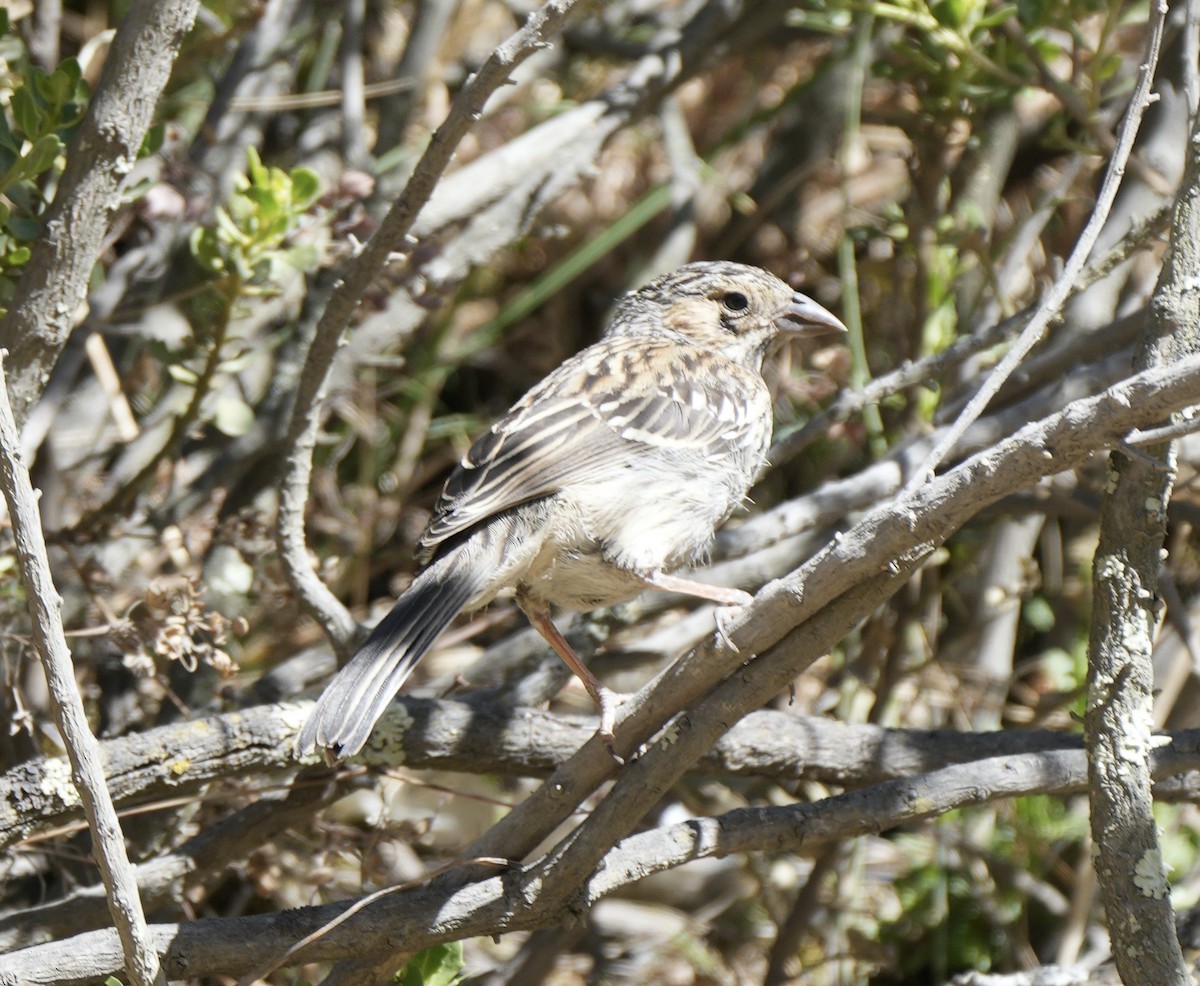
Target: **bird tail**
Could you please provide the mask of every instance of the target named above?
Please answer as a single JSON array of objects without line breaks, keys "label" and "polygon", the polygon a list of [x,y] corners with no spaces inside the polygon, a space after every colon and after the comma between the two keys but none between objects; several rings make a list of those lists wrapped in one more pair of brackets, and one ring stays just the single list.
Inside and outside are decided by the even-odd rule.
[{"label": "bird tail", "polygon": [[362,748],[374,726],[422,656],[451,621],[482,588],[479,565],[470,565],[463,544],[437,559],[422,571],[375,628],[351,661],[341,669],[326,689],[297,737],[296,746],[301,756],[313,753],[318,746],[334,750],[341,757],[353,756]]}]

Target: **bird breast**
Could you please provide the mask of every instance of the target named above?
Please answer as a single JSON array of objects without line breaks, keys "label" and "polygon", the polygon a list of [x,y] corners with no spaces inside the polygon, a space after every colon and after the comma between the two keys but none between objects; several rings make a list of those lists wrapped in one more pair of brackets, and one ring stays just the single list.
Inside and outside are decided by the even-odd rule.
[{"label": "bird breast", "polygon": [[657,571],[667,572],[694,564],[708,552],[717,528],[744,501],[748,489],[763,463],[770,435],[769,414],[742,423],[742,440],[686,450],[643,448],[610,476],[567,487],[534,508],[543,518],[538,549],[519,580],[525,593],[552,606],[581,611],[631,600],[644,588],[643,577]]}]

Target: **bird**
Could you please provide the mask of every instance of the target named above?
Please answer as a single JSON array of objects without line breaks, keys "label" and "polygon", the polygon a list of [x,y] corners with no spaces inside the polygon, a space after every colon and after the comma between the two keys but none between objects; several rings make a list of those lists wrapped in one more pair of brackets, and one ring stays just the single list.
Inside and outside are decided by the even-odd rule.
[{"label": "bird", "polygon": [[447,480],[416,550],[424,567],[325,690],[297,736],[296,749],[304,757],[323,747],[328,758],[355,756],[416,664],[460,612],[477,610],[508,591],[533,625],[582,682],[600,711],[599,733],[613,755],[616,696],[594,677],[552,621],[555,608],[582,612],[631,600],[648,587],[685,594],[726,606],[745,606],[753,597],[739,589],[709,585],[674,573],[703,558],[719,526],[743,503],[765,463],[773,426],[772,400],[761,371],[769,345],[778,337],[846,332],[839,318],[765,269],[724,261],[690,262],[623,296],[600,340],[569,358],[536,385],[472,445]]}]

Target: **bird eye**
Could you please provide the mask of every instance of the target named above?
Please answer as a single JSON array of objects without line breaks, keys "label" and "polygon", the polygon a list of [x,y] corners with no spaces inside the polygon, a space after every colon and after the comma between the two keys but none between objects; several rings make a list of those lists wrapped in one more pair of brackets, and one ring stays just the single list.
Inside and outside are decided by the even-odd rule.
[{"label": "bird eye", "polygon": [[722,300],[723,305],[729,310],[733,312],[740,312],[745,310],[749,305],[749,301],[746,295],[739,292],[730,292],[723,295]]}]

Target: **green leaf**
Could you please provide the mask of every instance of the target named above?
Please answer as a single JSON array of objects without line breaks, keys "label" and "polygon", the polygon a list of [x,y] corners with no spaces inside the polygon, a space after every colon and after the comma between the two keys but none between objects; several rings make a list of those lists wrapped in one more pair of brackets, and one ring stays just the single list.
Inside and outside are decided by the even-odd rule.
[{"label": "green leaf", "polygon": [[321,185],[320,180],[316,173],[310,169],[303,167],[297,167],[290,172],[292,187],[291,197],[293,206],[297,211],[307,210],[321,195]]},{"label": "green leaf", "polygon": [[1046,633],[1053,629],[1056,619],[1053,608],[1048,600],[1039,596],[1034,596],[1023,602],[1021,614],[1023,620],[1037,632]]},{"label": "green leaf", "polygon": [[81,75],[78,65],[74,59],[66,59],[50,75],[40,75],[34,79],[38,92],[47,103],[50,114],[57,117],[60,111],[74,95]]},{"label": "green leaf", "polygon": [[4,191],[9,185],[18,180],[18,164],[21,160],[19,152],[0,142],[0,191]]},{"label": "green leaf", "polygon": [[[31,217],[39,214],[44,203],[36,185],[29,181],[22,181],[14,175],[12,184],[5,188],[5,193],[15,208],[15,212]],[[16,166],[20,167],[19,161]]]},{"label": "green leaf", "polygon": [[35,140],[41,134],[42,120],[42,114],[31,91],[28,86],[21,86],[14,91],[10,99],[10,105],[14,118],[21,133],[30,140]]},{"label": "green leaf", "polygon": [[138,159],[155,155],[162,147],[165,137],[165,126],[160,123],[149,128],[138,151]]},{"label": "green leaf", "polygon": [[238,350],[231,355],[221,360],[219,367],[220,372],[231,375],[243,372],[253,361],[257,354],[257,350],[252,346],[244,344]]},{"label": "green leaf", "polygon": [[7,117],[2,113],[0,113],[0,149],[11,152],[14,156],[19,155],[22,143],[13,133],[8,123]]},{"label": "green leaf", "polygon": [[1021,24],[1028,28],[1043,24],[1045,20],[1046,0],[1018,0],[1017,5],[1018,16]]},{"label": "green leaf", "polygon": [[259,289],[269,288],[273,289],[277,288],[276,265],[278,259],[277,255],[267,255],[256,260],[251,264],[238,265],[243,274],[243,279],[247,284]]},{"label": "green leaf", "polygon": [[122,203],[129,203],[134,202],[144,197],[153,186],[155,182],[148,176],[131,184],[124,186],[121,191],[120,196]]},{"label": "green leaf", "polygon": [[201,267],[212,272],[223,272],[226,266],[225,258],[215,231],[209,228],[197,227],[191,233],[189,239],[189,246],[192,254]]},{"label": "green leaf", "polygon": [[267,170],[263,165],[260,157],[256,149],[252,146],[247,148],[247,158],[248,162],[247,173],[250,183],[255,184],[264,184],[267,180]]},{"label": "green leaf", "polygon": [[941,0],[933,4],[931,10],[939,22],[949,27],[960,28],[965,24],[972,5],[968,0]]},{"label": "green leaf", "polygon": [[309,243],[293,246],[285,251],[284,256],[287,262],[295,269],[309,274],[316,269],[320,261],[321,253],[316,245]]},{"label": "green leaf", "polygon": [[217,207],[214,212],[216,235],[222,240],[232,245],[244,245],[249,243],[250,238],[224,207]]},{"label": "green leaf", "polygon": [[56,74],[61,73],[67,78],[70,87],[67,91],[68,98],[76,93],[79,85],[82,81],[82,72],[81,67],[77,59],[73,57],[69,57],[60,62],[56,70]]},{"label": "green leaf", "polygon": [[1001,25],[1018,14],[1018,7],[1014,4],[1006,4],[995,11],[987,14],[980,18],[976,27],[988,29]]},{"label": "green leaf", "polygon": [[285,213],[264,216],[257,232],[257,240],[263,247],[274,247],[286,236],[292,224],[290,216]]},{"label": "green leaf", "polygon": [[394,983],[398,986],[452,986],[463,978],[463,947],[461,942],[448,942],[419,952],[408,962],[404,969],[394,977]]},{"label": "green leaf", "polygon": [[314,269],[320,262],[320,244],[291,244],[288,239],[298,226],[297,217],[320,197],[321,191],[319,179],[310,169],[298,168],[290,173],[276,167],[265,166],[254,147],[247,150],[247,172],[236,177],[234,190],[222,206],[215,210],[211,228],[206,232],[193,232],[191,240],[192,252],[199,262],[210,270],[221,273],[236,284],[234,294],[260,295],[277,291],[279,278],[287,275],[290,268],[306,271]]},{"label": "green leaf", "polygon": [[988,227],[983,208],[979,202],[973,199],[964,199],[958,206],[956,210],[957,218],[957,226],[959,230],[986,231]]},{"label": "green leaf", "polygon": [[170,376],[179,383],[194,387],[199,381],[199,377],[197,373],[182,364],[171,364],[167,366],[167,371]]},{"label": "green leaf", "polygon": [[34,178],[51,168],[64,146],[56,134],[46,134],[37,140],[24,157],[20,170],[22,178]]},{"label": "green leaf", "polygon": [[67,132],[82,120],[87,105],[86,86],[81,84],[84,94],[81,98],[69,101],[63,105],[58,114],[58,130],[61,135],[70,136]]},{"label": "green leaf", "polygon": [[60,75],[56,72],[48,74],[36,67],[31,67],[26,84],[31,85],[36,94],[46,103],[49,108],[56,109],[65,98],[65,94],[60,96],[60,91],[63,84],[68,82],[65,75]]},{"label": "green leaf", "polygon": [[1104,82],[1116,75],[1123,65],[1122,55],[1118,52],[1112,52],[1094,59],[1091,66],[1093,77],[1099,82]]},{"label": "green leaf", "polygon": [[280,210],[280,198],[275,190],[260,186],[252,186],[242,193],[245,198],[256,206],[263,217],[272,216]]},{"label": "green leaf", "polygon": [[24,216],[12,216],[7,224],[8,231],[22,241],[31,242],[37,239],[41,232],[42,226],[40,220]]},{"label": "green leaf", "polygon": [[238,397],[221,397],[217,403],[213,421],[219,431],[231,438],[238,438],[248,433],[254,423],[254,411]]}]

